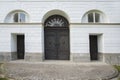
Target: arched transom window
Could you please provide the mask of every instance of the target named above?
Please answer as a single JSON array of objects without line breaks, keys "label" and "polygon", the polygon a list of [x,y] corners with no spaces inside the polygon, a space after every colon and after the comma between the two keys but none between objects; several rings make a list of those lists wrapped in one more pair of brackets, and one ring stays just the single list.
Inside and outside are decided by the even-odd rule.
[{"label": "arched transom window", "polygon": [[28,20],[28,14],[26,12],[18,10],[16,10],[11,12],[6,16],[5,21],[5,22],[10,23],[23,23],[28,22],[29,18]]},{"label": "arched transom window", "polygon": [[13,21],[16,22],[26,22],[26,14],[22,12],[18,12],[14,14],[13,17]]},{"label": "arched transom window", "polygon": [[83,16],[82,21],[84,23],[104,23],[105,21],[105,17],[103,13],[99,11],[97,11],[93,10],[88,12]]},{"label": "arched transom window", "polygon": [[53,15],[49,17],[45,20],[44,26],[47,27],[68,27],[69,25],[69,24],[66,18],[60,15]]},{"label": "arched transom window", "polygon": [[101,15],[99,13],[93,12],[91,14],[90,12],[87,16],[88,18],[88,22],[97,23],[95,22],[100,22],[101,20],[100,21],[101,17],[100,19]]}]

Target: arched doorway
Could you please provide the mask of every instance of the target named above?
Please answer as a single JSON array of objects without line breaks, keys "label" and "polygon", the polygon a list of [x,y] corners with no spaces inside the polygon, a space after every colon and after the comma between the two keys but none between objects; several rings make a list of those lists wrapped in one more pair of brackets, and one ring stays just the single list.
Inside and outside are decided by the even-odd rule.
[{"label": "arched doorway", "polygon": [[49,17],[45,20],[44,25],[44,34],[45,46],[44,50],[45,48],[45,59],[48,60],[69,60],[70,55],[69,44],[69,23],[66,18],[60,15],[53,15]]}]

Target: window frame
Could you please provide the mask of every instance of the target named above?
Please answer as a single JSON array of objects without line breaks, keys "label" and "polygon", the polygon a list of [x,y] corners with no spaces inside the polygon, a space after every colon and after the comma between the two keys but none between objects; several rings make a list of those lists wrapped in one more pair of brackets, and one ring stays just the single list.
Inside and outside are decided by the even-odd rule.
[{"label": "window frame", "polygon": [[[82,17],[81,22],[82,23],[104,23],[108,23],[108,19],[106,15],[101,11],[97,10],[90,10],[85,13],[84,14]],[[99,22],[97,22],[98,20],[96,18],[96,22],[95,21],[93,22],[89,22],[88,19],[88,14],[91,13],[95,13],[99,14]]]},{"label": "window frame", "polygon": [[[18,11],[20,12],[14,12],[12,16],[13,23],[25,23],[27,20],[27,16],[25,12]],[[20,21],[21,17],[20,13],[21,15],[21,13],[25,15],[25,17],[24,21]],[[14,22],[16,21],[14,19],[16,14],[18,14],[18,22]]]},{"label": "window frame", "polygon": [[[88,12],[90,13],[86,14],[87,18],[87,22],[90,23],[101,23],[102,22],[101,18],[102,20],[102,14],[98,13],[100,12],[92,11],[94,12]],[[89,14],[92,14],[93,20],[93,22],[89,22]],[[96,22],[96,14],[99,14],[99,18],[98,22]]]}]

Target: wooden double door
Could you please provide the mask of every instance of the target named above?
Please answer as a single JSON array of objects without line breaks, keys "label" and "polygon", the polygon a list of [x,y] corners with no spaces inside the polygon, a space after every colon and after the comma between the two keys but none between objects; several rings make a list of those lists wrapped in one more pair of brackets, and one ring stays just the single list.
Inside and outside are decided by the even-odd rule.
[{"label": "wooden double door", "polygon": [[45,30],[44,34],[45,36],[45,59],[50,60],[69,60],[70,55],[69,46],[69,28],[60,27],[62,28],[58,27],[52,27],[50,28],[46,27]]}]

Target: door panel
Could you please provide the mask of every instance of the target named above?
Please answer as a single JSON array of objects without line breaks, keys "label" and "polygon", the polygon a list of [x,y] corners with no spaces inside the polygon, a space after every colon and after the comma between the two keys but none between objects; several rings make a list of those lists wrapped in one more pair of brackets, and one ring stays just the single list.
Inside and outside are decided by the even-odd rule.
[{"label": "door panel", "polygon": [[20,59],[24,59],[24,35],[17,35],[17,58]]},{"label": "door panel", "polygon": [[59,38],[58,39],[59,46],[58,51],[58,59],[67,60],[69,60],[69,34],[67,29],[65,30],[61,30],[58,34]]},{"label": "door panel", "polygon": [[90,52],[91,60],[98,60],[98,49],[97,36],[90,35]]},{"label": "door panel", "polygon": [[56,32],[54,30],[50,30],[48,28],[45,32],[45,58],[48,59],[56,59],[57,58],[57,54],[55,53],[57,53],[56,46]]},{"label": "door panel", "polygon": [[65,28],[46,28],[45,31],[45,59],[61,60],[68,60],[69,58],[69,31],[68,33],[69,30]]}]

